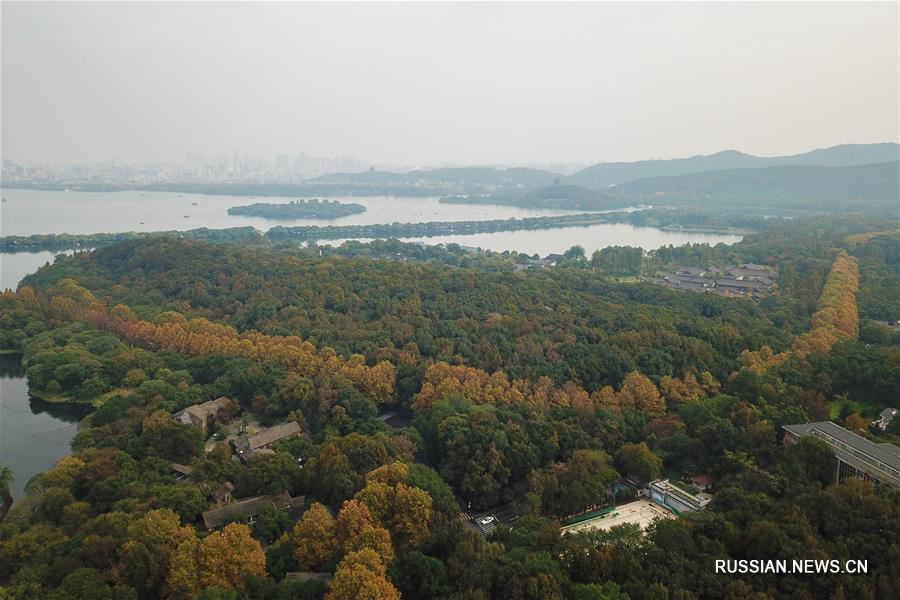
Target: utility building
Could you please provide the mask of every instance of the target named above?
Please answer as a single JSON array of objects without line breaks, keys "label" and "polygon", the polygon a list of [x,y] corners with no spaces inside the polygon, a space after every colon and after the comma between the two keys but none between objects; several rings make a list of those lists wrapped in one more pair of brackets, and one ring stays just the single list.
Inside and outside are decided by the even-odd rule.
[{"label": "utility building", "polygon": [[875,443],[830,421],[823,421],[796,425],[785,425],[785,444],[796,443],[803,436],[814,436],[825,442],[834,452],[836,460],[834,483],[839,483],[850,476],[875,485],[887,484],[896,487],[900,487],[900,447],[890,443]]}]

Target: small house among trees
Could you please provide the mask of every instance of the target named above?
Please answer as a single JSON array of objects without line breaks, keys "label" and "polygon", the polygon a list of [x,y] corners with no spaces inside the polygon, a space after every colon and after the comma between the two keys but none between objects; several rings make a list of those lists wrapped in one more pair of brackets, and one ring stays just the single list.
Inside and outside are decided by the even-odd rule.
[{"label": "small house among trees", "polygon": [[174,420],[183,424],[198,427],[205,436],[211,424],[217,421],[226,423],[230,421],[232,417],[238,409],[238,403],[224,395],[216,399],[199,404],[191,405],[173,415]]},{"label": "small house among trees", "polygon": [[276,425],[260,433],[251,436],[243,435],[238,437],[235,443],[235,448],[241,460],[246,460],[253,454],[265,449],[269,449],[272,445],[281,440],[290,437],[302,434],[302,429],[297,422],[292,421],[290,422]]},{"label": "small house among trees", "polygon": [[203,522],[207,530],[213,530],[234,522],[252,524],[260,514],[268,510],[281,510],[287,512],[293,521],[299,518],[305,504],[305,496],[292,497],[286,491],[275,495],[265,495],[242,499],[202,513]]}]

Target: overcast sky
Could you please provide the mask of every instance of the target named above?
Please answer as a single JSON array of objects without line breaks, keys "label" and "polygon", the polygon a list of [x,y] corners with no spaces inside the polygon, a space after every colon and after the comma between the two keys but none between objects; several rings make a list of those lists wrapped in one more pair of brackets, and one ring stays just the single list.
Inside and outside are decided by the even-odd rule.
[{"label": "overcast sky", "polygon": [[183,160],[187,153],[207,155],[240,151],[271,159],[274,154],[350,155],[381,165],[588,162],[686,156],[731,148],[762,155],[794,153],[841,143],[898,140],[898,3],[586,4],[255,4],[2,3],[2,155],[20,161]]}]

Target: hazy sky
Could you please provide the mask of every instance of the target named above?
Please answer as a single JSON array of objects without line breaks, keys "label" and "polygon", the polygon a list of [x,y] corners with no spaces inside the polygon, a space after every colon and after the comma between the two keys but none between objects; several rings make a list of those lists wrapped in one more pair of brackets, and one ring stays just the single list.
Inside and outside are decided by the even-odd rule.
[{"label": "hazy sky", "polygon": [[183,160],[187,153],[206,155],[240,151],[270,158],[275,153],[354,156],[378,164],[586,162],[684,156],[732,148],[763,155],[791,153],[847,142],[897,141],[899,76],[898,3],[585,4],[455,4],[21,3],[2,2],[2,155],[20,161]]}]

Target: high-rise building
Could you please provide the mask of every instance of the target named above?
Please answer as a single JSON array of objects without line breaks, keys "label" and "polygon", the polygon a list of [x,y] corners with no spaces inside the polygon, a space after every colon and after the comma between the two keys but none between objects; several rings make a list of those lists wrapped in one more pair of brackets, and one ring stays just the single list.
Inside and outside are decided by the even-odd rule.
[{"label": "high-rise building", "polygon": [[232,169],[231,176],[240,176],[242,172],[241,158],[238,151],[233,151]]}]

